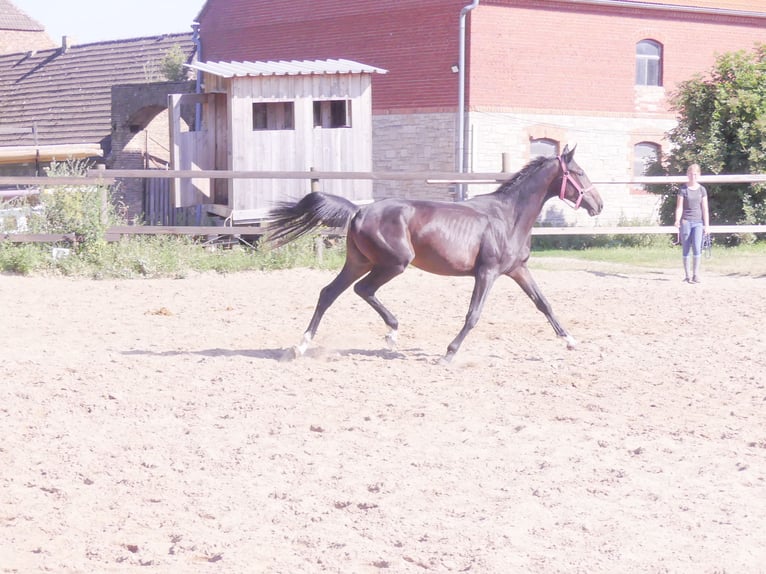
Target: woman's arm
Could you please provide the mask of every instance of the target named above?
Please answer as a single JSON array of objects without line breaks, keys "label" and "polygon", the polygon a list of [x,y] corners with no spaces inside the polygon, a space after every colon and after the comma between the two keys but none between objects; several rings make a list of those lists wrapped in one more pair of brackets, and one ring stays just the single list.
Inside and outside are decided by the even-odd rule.
[{"label": "woman's arm", "polygon": [[701,203],[702,214],[704,231],[705,233],[709,233],[709,217],[708,198],[705,194],[702,198]]},{"label": "woman's arm", "polygon": [[683,210],[683,197],[679,194],[677,197],[677,203],[675,213],[675,220],[674,225],[679,228],[680,222]]}]

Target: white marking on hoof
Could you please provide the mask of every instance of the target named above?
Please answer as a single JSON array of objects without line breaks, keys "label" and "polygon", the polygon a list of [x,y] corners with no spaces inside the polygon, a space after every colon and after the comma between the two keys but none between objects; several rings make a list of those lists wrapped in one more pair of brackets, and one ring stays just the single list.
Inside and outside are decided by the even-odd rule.
[{"label": "white marking on hoof", "polygon": [[398,337],[398,331],[395,329],[391,329],[387,335],[385,339],[390,350],[395,350]]},{"label": "white marking on hoof", "polygon": [[578,343],[577,342],[571,335],[565,335],[565,340],[567,344],[567,349],[575,349]]},{"label": "white marking on hoof", "polygon": [[302,356],[306,351],[311,342],[312,338],[309,332],[305,332],[303,336],[301,343],[294,348],[297,356]]}]

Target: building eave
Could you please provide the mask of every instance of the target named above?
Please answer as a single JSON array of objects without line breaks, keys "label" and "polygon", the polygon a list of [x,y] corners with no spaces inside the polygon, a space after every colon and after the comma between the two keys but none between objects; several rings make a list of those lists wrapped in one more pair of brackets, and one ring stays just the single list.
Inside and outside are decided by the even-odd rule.
[{"label": "building eave", "polygon": [[63,144],[59,145],[21,146],[12,146],[0,147],[0,164],[6,164],[25,163],[33,161],[49,162],[52,161],[65,161],[69,159],[80,159],[102,157],[103,153],[100,144]]},{"label": "building eave", "polygon": [[727,8],[717,8],[679,4],[652,2],[637,0],[564,0],[564,3],[637,9],[653,11],[710,15],[740,17],[766,20],[766,12],[758,11],[752,11]]}]

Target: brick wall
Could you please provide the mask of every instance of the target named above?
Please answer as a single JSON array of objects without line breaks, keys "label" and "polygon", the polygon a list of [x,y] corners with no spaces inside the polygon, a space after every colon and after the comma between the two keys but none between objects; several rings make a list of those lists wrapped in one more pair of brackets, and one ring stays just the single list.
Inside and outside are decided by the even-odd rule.
[{"label": "brick wall", "polygon": [[[664,77],[667,90],[696,73],[710,68],[717,53],[750,48],[765,37],[766,25],[754,26],[754,20],[717,15],[685,14],[526,0],[486,0],[469,14],[469,83],[468,104],[473,107],[500,107],[568,111],[633,112],[640,95],[635,93],[635,44],[642,39],[653,39],[663,45],[665,58]],[[200,24],[204,60],[311,59],[345,57],[388,69],[389,75],[375,78],[373,110],[377,113],[392,112],[454,110],[458,95],[458,78],[450,69],[458,61],[459,15],[467,0],[297,0],[275,3],[254,3],[247,0],[211,0]]]},{"label": "brick wall", "polygon": [[380,113],[419,110],[438,111],[443,108],[454,109],[457,98],[457,77],[450,68],[457,63],[458,17],[465,0],[378,0],[374,1],[296,0],[273,3],[257,3],[246,0],[210,0],[206,14],[201,18],[202,60],[265,60],[345,58],[388,69],[390,74],[375,77],[373,110]]},{"label": "brick wall", "polygon": [[643,39],[651,39],[663,45],[665,90],[670,91],[696,73],[708,70],[714,63],[716,54],[743,49],[750,49],[766,35],[766,20],[758,28],[740,18],[694,14],[683,15],[601,7],[556,9],[540,9],[540,2],[513,1],[513,8],[500,1],[481,6],[472,13],[470,63],[471,84],[469,102],[471,106],[583,112],[667,113],[664,97],[645,108],[647,93],[635,89],[635,44]]},{"label": "brick wall", "polygon": [[[731,16],[675,13],[539,0],[483,0],[468,18],[467,121],[466,144],[469,168],[475,171],[500,171],[502,153],[507,153],[516,169],[529,160],[529,139],[549,136],[562,144],[578,144],[578,158],[594,180],[631,176],[634,144],[644,141],[665,145],[664,134],[676,121],[666,99],[679,83],[711,68],[718,53],[746,49],[765,39],[766,21]],[[210,0],[201,19],[202,60],[348,58],[388,69],[390,74],[373,78],[374,164],[375,170],[455,169],[458,75],[450,70],[458,61],[459,15],[468,0],[358,0],[354,2],[330,0],[298,0],[267,4],[240,0]],[[656,198],[626,186],[609,186],[604,191],[606,206],[601,222],[650,219],[656,211]],[[636,43],[645,38],[661,43],[664,51],[663,87],[635,87]],[[415,184],[376,182],[374,194],[445,198],[449,190]]]}]

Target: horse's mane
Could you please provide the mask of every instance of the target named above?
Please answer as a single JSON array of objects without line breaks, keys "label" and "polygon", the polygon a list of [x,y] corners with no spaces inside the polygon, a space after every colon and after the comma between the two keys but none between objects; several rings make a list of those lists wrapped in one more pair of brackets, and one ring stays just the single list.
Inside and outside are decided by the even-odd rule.
[{"label": "horse's mane", "polygon": [[521,170],[508,180],[501,184],[496,191],[496,193],[509,193],[528,178],[531,174],[536,172],[541,168],[543,164],[551,158],[544,156],[539,156],[525,165]]}]

